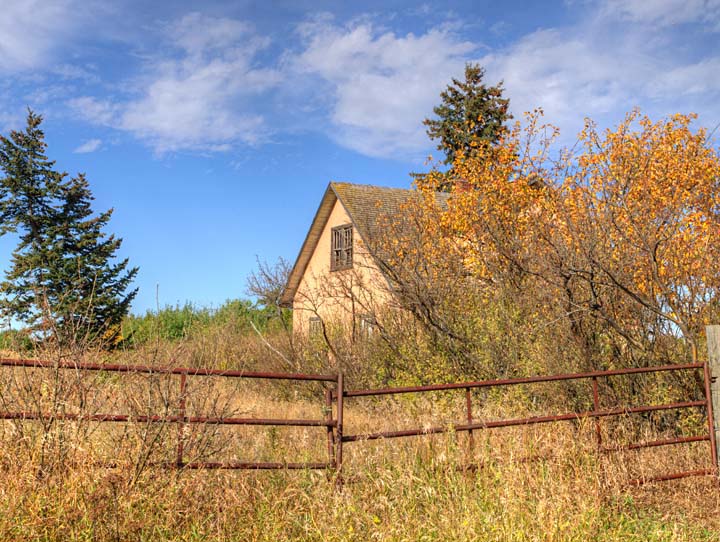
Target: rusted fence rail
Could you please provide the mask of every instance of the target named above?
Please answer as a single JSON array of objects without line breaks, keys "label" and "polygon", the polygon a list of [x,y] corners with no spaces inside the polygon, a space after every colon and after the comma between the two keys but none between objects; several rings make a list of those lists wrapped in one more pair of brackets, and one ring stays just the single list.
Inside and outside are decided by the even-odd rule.
[{"label": "rusted fence rail", "polygon": [[[331,398],[328,392],[325,396],[325,408],[331,414],[324,419],[245,418],[214,416],[187,416],[186,411],[187,377],[212,377],[337,383],[343,378],[334,375],[246,371],[138,365],[86,363],[67,361],[54,361],[0,358],[0,367],[21,367],[25,368],[86,371],[100,371],[114,373],[169,375],[179,376],[179,399],[177,415],[138,415],[109,413],[94,414],[63,412],[48,413],[24,411],[0,411],[0,419],[29,420],[53,419],[58,420],[100,422],[173,423],[178,425],[178,441],[175,461],[161,465],[176,468],[201,469],[322,469],[335,468],[334,431],[338,424],[332,417],[332,406],[327,403]],[[227,425],[312,427],[327,427],[328,459],[322,462],[184,462],[183,426],[192,424]]]},{"label": "rusted fence rail", "polygon": [[[717,473],[716,437],[713,421],[713,408],[710,391],[710,372],[707,364],[694,363],[692,364],[674,365],[562,374],[521,378],[488,380],[419,386],[350,390],[338,392],[337,398],[373,397],[402,394],[460,390],[465,392],[466,419],[461,422],[438,426],[352,434],[340,434],[337,439],[337,468],[342,468],[342,447],[344,443],[381,439],[388,439],[454,432],[469,432],[468,446],[473,447],[472,431],[515,426],[523,426],[593,418],[595,425],[595,431],[598,450],[605,453],[623,450],[631,450],[706,441],[710,444],[711,466],[705,469],[690,470],[657,476],[643,481],[657,481]],[[541,383],[547,383],[574,380],[591,380],[593,409],[588,411],[498,420],[477,420],[473,418],[471,389],[493,388]],[[704,399],[663,404],[633,406],[604,409],[600,407],[598,379],[630,375],[702,370],[704,385]],[[706,408],[708,432],[701,435],[665,439],[618,446],[602,446],[600,418],[691,408]],[[338,425],[342,424],[341,410]]]},{"label": "rusted fence rail", "polygon": [[[714,474],[718,472],[717,448],[710,383],[710,370],[707,364],[698,363],[528,377],[524,378],[488,380],[419,386],[345,390],[343,373],[335,375],[264,372],[111,364],[82,363],[0,358],[0,367],[14,367],[141,374],[174,375],[179,377],[179,400],[176,415],[137,415],[123,414],[47,413],[24,411],[0,411],[0,419],[33,420],[47,419],[100,422],[174,423],[178,426],[176,459],[161,466],[191,469],[331,469],[339,472],[343,465],[343,448],[345,444],[369,440],[400,438],[454,432],[467,432],[469,449],[473,448],[473,432],[488,429],[590,419],[595,423],[595,438],[598,451],[605,453],[699,442],[709,442],[711,459],[709,468],[670,473],[644,480],[667,480],[691,476]],[[324,397],[325,418],[320,419],[247,418],[214,416],[189,416],[186,412],[187,379],[191,377],[211,377],[322,382],[329,384]],[[183,428],[190,424],[309,427],[326,427],[327,460],[315,462],[184,462]],[[440,391],[463,391],[465,396],[466,420],[440,426],[344,434],[344,404],[347,399],[415,393],[426,393]],[[592,385],[592,410],[497,420],[474,419],[472,390],[588,379]],[[701,370],[704,384],[704,398],[673,403],[606,408],[601,408],[598,380],[630,375]],[[705,434],[618,445],[603,445],[600,423],[601,418],[692,408],[705,408],[708,430]]]}]

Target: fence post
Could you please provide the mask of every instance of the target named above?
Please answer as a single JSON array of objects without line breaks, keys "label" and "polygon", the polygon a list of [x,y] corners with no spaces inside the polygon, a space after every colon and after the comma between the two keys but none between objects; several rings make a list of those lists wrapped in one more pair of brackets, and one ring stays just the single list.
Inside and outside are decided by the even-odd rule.
[{"label": "fence post", "polygon": [[710,440],[713,466],[716,470],[717,475],[718,464],[720,460],[718,453],[716,437],[717,431],[720,430],[720,382],[717,380],[720,375],[720,325],[708,325],[706,328],[706,334],[708,354],[708,361],[704,365],[704,369],[705,391],[707,403],[708,425],[710,436]]},{"label": "fence post", "polygon": [[183,468],[184,440],[184,431],[186,415],[186,374],[182,373],[180,376],[179,393],[180,393],[179,400],[179,411],[178,432],[177,452],[176,461],[176,468]]},{"label": "fence post", "polygon": [[343,413],[344,391],[343,373],[339,371],[337,379],[337,409],[335,458],[335,464],[339,478],[340,473],[342,469],[343,457]]},{"label": "fence post", "polygon": [[[599,399],[599,393],[598,380],[597,376],[592,377],[593,399],[593,408],[594,412],[598,412],[600,404]],[[594,420],[595,427],[596,439],[596,444],[599,451],[602,446],[602,433],[600,423],[600,419],[596,416]]]},{"label": "fence post", "polygon": [[[472,410],[472,403],[471,390],[469,387],[465,389],[466,401],[467,421],[468,425],[472,425],[473,421]],[[473,456],[474,442],[474,438],[472,429],[468,429],[468,460],[472,463]]]},{"label": "fence post", "polygon": [[[333,429],[333,425],[328,425],[327,430],[328,462],[331,468],[335,468],[335,446]],[[326,420],[329,424],[333,422],[332,390],[328,388],[325,393],[325,398]]]}]

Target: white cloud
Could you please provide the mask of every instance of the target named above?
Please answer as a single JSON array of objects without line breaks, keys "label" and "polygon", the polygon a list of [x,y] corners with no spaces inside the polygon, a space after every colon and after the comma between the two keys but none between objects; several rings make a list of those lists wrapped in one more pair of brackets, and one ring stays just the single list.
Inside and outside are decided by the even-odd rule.
[{"label": "white cloud", "polygon": [[[578,24],[560,29],[541,29],[528,34],[506,47],[491,52],[476,60],[486,68],[485,82],[492,85],[502,80],[515,118],[541,106],[547,120],[560,127],[563,142],[571,144],[587,116],[605,124],[615,124],[636,105],[655,116],[694,111],[707,118],[706,125],[718,123],[720,114],[720,56],[712,56],[716,51],[704,51],[704,58],[688,60],[678,49],[672,32],[659,33],[651,26],[635,24],[635,18],[667,25],[679,21],[708,22],[719,0],[711,0],[685,8],[675,6],[670,0],[638,3],[633,0],[617,4],[610,0],[601,7],[587,12]],[[480,46],[463,40],[447,28],[435,28],[424,34],[402,36],[376,30],[369,22],[341,28],[325,17],[299,27],[307,46],[294,60],[295,70],[319,77],[329,87],[329,133],[340,144],[366,155],[405,158],[431,147],[420,121],[431,114],[451,76],[461,77],[464,63],[471,60]]]},{"label": "white cloud", "polygon": [[399,36],[391,32],[380,32],[369,23],[340,27],[325,18],[301,25],[300,32],[305,41],[305,50],[293,59],[293,67],[297,72],[319,77],[330,89],[332,136],[344,146],[370,156],[403,157],[419,153],[430,146],[422,122],[437,104],[440,91],[446,86],[452,76],[461,76],[465,62],[477,47],[443,28],[434,28],[423,34]]},{"label": "white cloud", "polygon": [[720,92],[720,57],[710,57],[695,63],[676,66],[666,72],[660,73],[648,86],[648,93],[652,98],[666,99],[670,97],[683,96],[690,99],[694,96],[713,95],[717,97]]},{"label": "white cloud", "polygon": [[[86,94],[68,101],[72,109],[91,122],[126,131],[161,153],[185,151],[217,151],[261,143],[280,130],[293,131],[298,114],[302,128],[325,132],[340,145],[366,155],[415,160],[435,146],[427,137],[421,120],[429,116],[452,77],[462,77],[465,62],[477,61],[485,67],[487,85],[503,80],[515,116],[541,105],[549,121],[560,126],[566,139],[574,138],[586,115],[612,125],[637,104],[655,116],[696,110],[713,125],[720,119],[720,54],[706,45],[720,22],[720,0],[676,2],[672,0],[606,0],[587,8],[573,26],[536,30],[499,49],[489,50],[479,42],[465,39],[468,27],[439,24],[423,32],[402,34],[388,30],[369,16],[344,26],[323,15],[297,26],[301,45],[278,58],[271,53],[269,38],[259,35],[246,21],[191,13],[163,27],[160,44],[151,39],[154,50],[162,52],[142,57],[141,76],[115,85],[117,95]],[[65,64],[61,74],[90,82],[96,70],[81,72]],[[282,108],[267,95],[284,81]],[[670,26],[682,23],[694,25],[679,32]],[[267,117],[283,120],[275,128]],[[60,4],[72,0],[48,0]]]},{"label": "white cloud", "polygon": [[720,65],[720,56],[713,56],[714,51],[701,60],[689,63],[682,55],[674,54],[671,38],[666,35],[660,41],[653,39],[654,32],[631,25],[619,27],[602,20],[593,20],[589,24],[563,29],[540,30],[525,36],[509,47],[486,56],[480,62],[484,65],[491,80],[503,78],[513,114],[517,117],[526,111],[542,106],[547,120],[560,127],[564,142],[571,143],[582,124],[584,117],[590,117],[603,123],[614,125],[621,120],[625,113],[638,106],[655,117],[680,112],[696,112],[701,114],[700,122],[713,125],[720,120],[720,80],[717,76]]},{"label": "white cloud", "polygon": [[72,99],[68,101],[69,106],[84,119],[90,122],[111,127],[121,112],[121,107],[107,100],[100,100],[93,97],[84,96]]},{"label": "white cloud", "polygon": [[98,139],[90,139],[82,144],[76,148],[73,152],[79,154],[91,153],[94,152],[100,148],[102,144],[102,140]]},{"label": "white cloud", "polygon": [[77,0],[4,0],[0,12],[0,70],[7,71],[26,70],[49,65],[54,57],[60,44],[76,31],[88,10],[88,5]]},{"label": "white cloud", "polygon": [[0,127],[19,127],[23,119],[22,111],[28,106],[40,109],[47,115],[52,116],[56,113],[56,105],[77,91],[76,84],[91,84],[99,82],[99,77],[89,65],[77,62],[85,53],[84,43],[103,26],[99,21],[108,11],[105,4],[106,0],[3,0],[0,4],[0,75],[3,87],[9,91],[0,95]]},{"label": "white cloud", "polygon": [[123,101],[101,100],[87,96],[69,101],[70,105],[88,120],[127,131],[151,145],[156,152],[161,153],[185,150],[225,151],[236,143],[254,144],[262,140],[266,133],[263,116],[250,111],[249,104],[252,97],[278,84],[281,78],[277,70],[255,67],[253,62],[257,54],[269,44],[267,39],[257,36],[247,24],[232,19],[211,17],[194,13],[186,16],[165,30],[175,49],[171,54],[149,61],[145,68],[147,74],[139,83],[136,97]]},{"label": "white cloud", "polygon": [[480,62],[487,67],[487,74],[491,78],[504,80],[507,95],[511,100],[511,109],[517,119],[524,112],[539,107],[543,108],[548,119],[562,127],[569,127],[573,130],[581,125],[583,117],[607,113],[618,108],[628,109],[635,105],[631,101],[644,81],[653,77],[656,67],[653,60],[638,52],[625,51],[622,62],[618,62],[618,50],[612,47],[597,46],[589,38],[555,30],[541,30],[526,36],[505,50],[487,56]]},{"label": "white cloud", "polygon": [[716,25],[720,24],[720,0],[606,0],[603,7],[602,12],[606,15],[631,22],[665,26],[678,24],[698,22]]},{"label": "white cloud", "polygon": [[196,12],[184,16],[174,24],[170,25],[170,30],[176,44],[192,54],[201,54],[208,51],[221,51],[226,48],[231,48],[235,46],[240,36],[252,36],[252,26],[242,21],[226,18],[212,18]]}]

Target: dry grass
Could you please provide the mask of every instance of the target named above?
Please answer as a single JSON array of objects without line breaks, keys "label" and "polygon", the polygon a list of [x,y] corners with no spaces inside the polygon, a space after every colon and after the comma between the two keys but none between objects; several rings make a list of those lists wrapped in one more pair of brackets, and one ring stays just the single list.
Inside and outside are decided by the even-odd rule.
[{"label": "dry grass", "polygon": [[[598,456],[593,449],[593,424],[564,424],[475,432],[475,447],[470,454],[464,433],[346,444],[345,483],[339,488],[326,472],[168,471],[147,466],[153,461],[173,459],[178,431],[174,425],[57,423],[45,428],[36,422],[17,423],[2,421],[0,431],[0,540],[161,540],[364,540],[543,540],[720,540],[720,493],[716,479],[708,477],[634,487],[627,483],[631,478],[708,465],[707,443]],[[86,412],[171,411],[177,399],[177,381],[167,377],[114,376],[103,373],[80,377],[72,371],[62,382],[53,381],[48,371],[2,369],[2,407],[58,406],[69,411],[82,401]],[[231,428],[200,427],[185,434],[187,460],[324,460],[326,452],[325,429]],[[284,386],[193,377],[190,381],[189,413],[298,418],[322,418],[322,390],[316,386]],[[462,416],[462,396],[439,395],[421,400],[347,401],[346,432],[442,424]],[[606,439],[641,435],[648,427],[624,423],[604,426]],[[495,400],[476,410],[476,418],[507,415],[507,403]],[[106,469],[93,466],[96,461],[120,460],[121,468]],[[469,462],[483,465],[475,471],[462,469]],[[53,402],[53,389],[59,390],[62,400]]]}]

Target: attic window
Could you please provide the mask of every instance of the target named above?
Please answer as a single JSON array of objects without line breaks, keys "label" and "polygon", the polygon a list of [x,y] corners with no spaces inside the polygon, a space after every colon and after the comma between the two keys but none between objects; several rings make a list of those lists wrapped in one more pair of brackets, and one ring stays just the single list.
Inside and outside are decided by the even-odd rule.
[{"label": "attic window", "polygon": [[353,229],[351,224],[344,225],[332,228],[331,233],[332,237],[331,246],[331,271],[347,269],[352,267],[353,249],[353,238],[352,231]]}]

